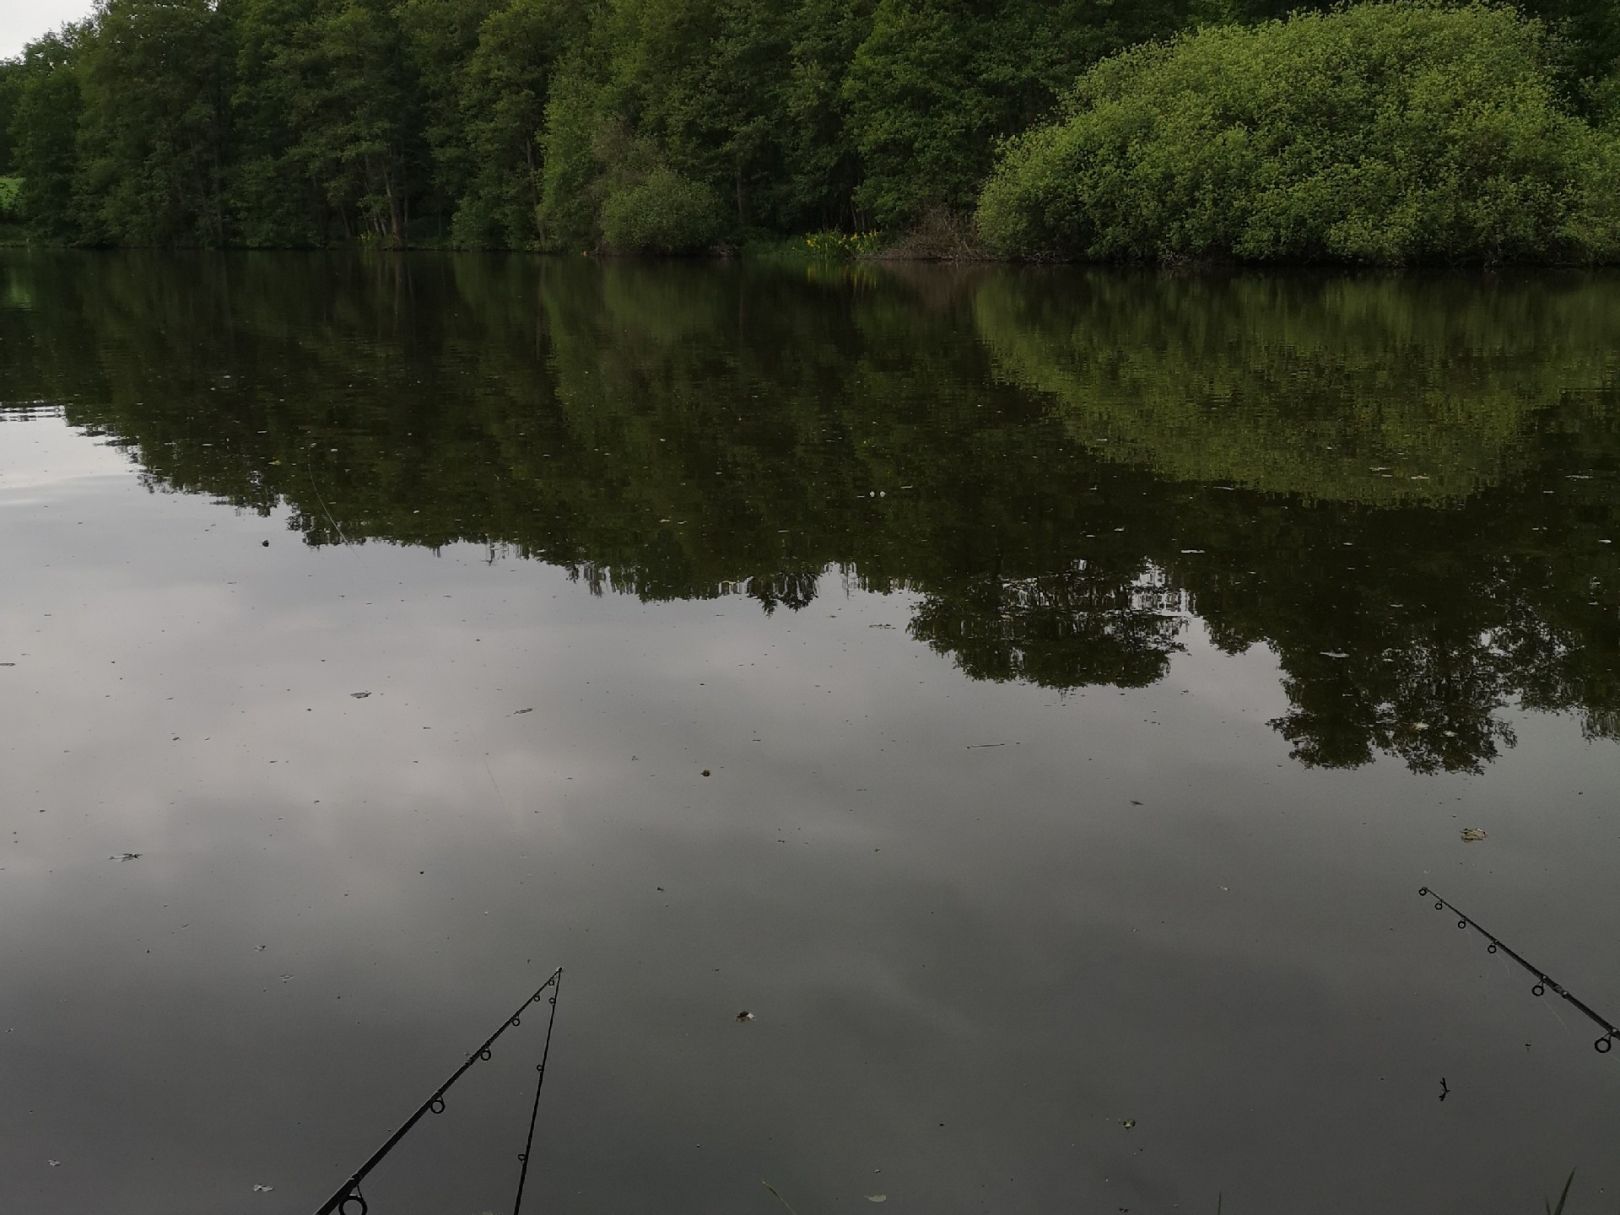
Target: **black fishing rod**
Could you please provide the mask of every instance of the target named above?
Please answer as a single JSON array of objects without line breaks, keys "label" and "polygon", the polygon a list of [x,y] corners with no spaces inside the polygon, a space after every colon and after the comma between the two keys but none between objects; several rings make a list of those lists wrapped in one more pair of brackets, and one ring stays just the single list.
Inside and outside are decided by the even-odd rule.
[{"label": "black fishing rod", "polygon": [[1435,910],[1450,910],[1458,916],[1457,926],[1459,930],[1474,929],[1488,941],[1487,952],[1493,954],[1501,951],[1537,980],[1530,990],[1533,996],[1541,997],[1549,990],[1567,1002],[1606,1032],[1594,1042],[1594,1049],[1601,1053],[1611,1052],[1615,1039],[1620,1038],[1620,1029],[1598,1013],[1547,974],[1455,906],[1425,885],[1418,892],[1421,897],[1433,897]]},{"label": "black fishing rod", "polygon": [[446,1107],[443,1095],[477,1062],[490,1060],[492,1044],[508,1029],[521,1025],[521,1014],[530,1004],[538,1003],[548,988],[552,989],[547,1030],[541,1060],[537,1065],[538,1077],[525,1151],[519,1154],[521,1169],[513,1212],[518,1215],[531,1152],[540,1096],[555,1018],[562,968],[558,967],[438,1088],[316,1212],[316,1215],[366,1215],[369,1206],[360,1191],[360,1183],[393,1149],[426,1113],[443,1113]]}]

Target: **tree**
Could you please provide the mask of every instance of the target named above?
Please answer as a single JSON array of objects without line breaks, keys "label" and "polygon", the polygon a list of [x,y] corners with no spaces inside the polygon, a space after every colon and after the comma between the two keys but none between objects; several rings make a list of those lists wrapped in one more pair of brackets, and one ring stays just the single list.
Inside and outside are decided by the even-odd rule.
[{"label": "tree", "polygon": [[250,247],[294,247],[318,245],[325,239],[325,196],[318,178],[291,153],[297,138],[294,98],[301,84],[294,64],[298,48],[315,19],[319,0],[220,0],[231,33],[233,158],[228,172],[227,203],[234,240]]},{"label": "tree", "polygon": [[1000,252],[1102,258],[1224,257],[1396,263],[1417,260],[1492,262],[1525,258],[1607,258],[1620,253],[1620,147],[1563,106],[1543,29],[1509,9],[1419,3],[1375,3],[1254,26],[1206,28],[1167,44],[1140,47],[1101,63],[1081,78],[1062,117],[1008,144],[979,199],[980,230]]},{"label": "tree", "polygon": [[74,61],[75,46],[83,34],[83,26],[67,26],[59,33],[47,35],[26,46],[13,126],[14,166],[24,180],[19,201],[26,223],[35,236],[68,242],[78,239],[81,229],[76,211],[75,184],[78,167],[77,137],[82,98]]},{"label": "tree", "polygon": [[465,151],[472,168],[457,205],[454,230],[457,244],[520,248],[532,246],[538,238],[537,213],[541,198],[540,141],[546,102],[556,65],[579,34],[580,8],[567,0],[510,0],[491,11],[479,26],[477,41],[458,75],[456,95]]},{"label": "tree", "polygon": [[0,175],[13,171],[15,156],[15,142],[12,132],[24,80],[22,60],[18,59],[0,60]]},{"label": "tree", "polygon": [[404,32],[384,0],[320,0],[309,23],[296,27],[274,66],[288,77],[285,87],[294,139],[286,154],[317,186],[346,236],[368,238],[397,248],[405,245],[416,169],[421,168],[420,93],[405,48]]},{"label": "tree", "polygon": [[79,49],[78,64],[83,103],[79,134],[81,155],[77,184],[88,238],[102,242],[144,245],[223,244],[226,233],[223,192],[227,114],[224,81],[225,25],[211,0],[104,0]]}]

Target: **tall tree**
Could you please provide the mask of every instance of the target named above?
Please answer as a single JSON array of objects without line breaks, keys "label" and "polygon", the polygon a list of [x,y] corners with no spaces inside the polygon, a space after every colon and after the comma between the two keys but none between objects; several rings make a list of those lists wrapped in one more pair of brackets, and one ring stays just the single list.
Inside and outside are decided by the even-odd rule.
[{"label": "tall tree", "polygon": [[15,146],[12,131],[23,82],[23,66],[20,59],[0,60],[0,174],[9,173],[14,167]]},{"label": "tall tree", "polygon": [[103,0],[79,55],[83,97],[79,183],[88,235],[95,240],[140,245],[189,244],[220,245],[225,237],[223,194],[227,116],[224,71],[225,25],[211,0]]},{"label": "tall tree", "polygon": [[479,27],[477,42],[459,74],[457,96],[466,153],[473,168],[457,206],[454,233],[458,243],[522,248],[535,244],[541,185],[540,142],[546,103],[556,65],[581,32],[581,10],[569,0],[509,0],[489,13]]},{"label": "tall tree", "polygon": [[293,105],[301,82],[293,62],[317,15],[320,0],[221,0],[221,12],[228,20],[232,43],[232,133],[234,154],[228,175],[227,204],[235,240],[250,247],[297,247],[319,244],[325,237],[325,197],[319,181],[291,152],[298,138]]},{"label": "tall tree", "polygon": [[321,0],[311,21],[295,29],[274,67],[287,75],[290,126],[297,133],[287,155],[318,187],[346,236],[374,239],[397,248],[405,244],[418,172],[426,173],[421,132],[419,83],[411,69],[402,27],[384,0]]},{"label": "tall tree", "polygon": [[68,26],[58,33],[46,35],[26,47],[13,127],[15,141],[14,166],[22,177],[21,207],[31,232],[50,240],[73,241],[81,236],[74,191],[78,164],[77,137],[82,98],[74,61],[76,46],[83,33],[84,26]]}]

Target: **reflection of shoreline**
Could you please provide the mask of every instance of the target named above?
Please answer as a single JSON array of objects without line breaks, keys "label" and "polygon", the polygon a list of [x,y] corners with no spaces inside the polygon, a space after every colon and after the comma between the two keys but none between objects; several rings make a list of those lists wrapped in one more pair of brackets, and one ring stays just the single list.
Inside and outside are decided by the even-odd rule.
[{"label": "reflection of shoreline", "polygon": [[[1264,644],[1279,656],[1291,709],[1274,723],[1305,764],[1348,767],[1390,753],[1419,770],[1476,769],[1513,741],[1497,715],[1509,703],[1579,714],[1590,737],[1620,736],[1615,607],[1620,498],[1612,489],[1620,437],[1602,394],[1560,398],[1559,384],[1607,376],[1606,319],[1591,286],[1535,288],[1429,316],[1455,290],[1387,279],[1180,281],[1145,275],[1009,275],[986,269],[814,283],[732,267],[567,264],[445,257],[376,265],[323,258],[222,258],[173,266],[117,256],[0,266],[26,276],[32,311],[0,310],[0,342],[20,354],[16,392],[67,401],[66,420],[125,448],[151,482],[266,513],[286,505],[308,543],[482,544],[560,566],[591,588],[658,601],[748,594],[767,612],[812,604],[831,573],[865,589],[918,595],[910,632],[973,677],[1060,688],[1149,686],[1168,671],[1189,613],[1229,652]],[[1390,493],[1358,470],[1393,442],[1437,474]],[[1318,493],[1286,492],[1298,478],[1321,478]],[[1213,483],[1184,474],[1206,464],[1224,474]],[[1094,444],[1103,423],[1123,439]]]},{"label": "reflection of shoreline", "polygon": [[1453,502],[1519,474],[1535,419],[1567,394],[1612,386],[1620,324],[1605,317],[1600,288],[1590,278],[1542,279],[1517,294],[1499,284],[1434,276],[1154,278],[1128,297],[1119,276],[1084,274],[1063,281],[990,279],[975,300],[975,320],[1001,375],[1055,399],[1055,410],[1072,436],[1106,458],[1141,463],[1178,480],[1225,482],[1316,501],[1324,498],[1378,505]]}]

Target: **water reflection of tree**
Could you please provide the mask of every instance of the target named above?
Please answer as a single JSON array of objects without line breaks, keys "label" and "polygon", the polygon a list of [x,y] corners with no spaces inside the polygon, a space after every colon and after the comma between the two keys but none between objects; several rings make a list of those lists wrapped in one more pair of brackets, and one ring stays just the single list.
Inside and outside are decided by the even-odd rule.
[{"label": "water reflection of tree", "polygon": [[1145,687],[1164,677],[1172,654],[1183,648],[1178,638],[1185,624],[1179,596],[1155,577],[1121,578],[1119,571],[1082,565],[1053,574],[1015,579],[982,576],[926,593],[913,616],[911,633],[941,652],[951,654],[964,672],[979,679],[1020,680],[1062,689],[1100,684],[1119,687]]},{"label": "water reflection of tree", "polygon": [[17,306],[0,310],[10,397],[64,400],[72,420],[130,446],[155,488],[202,492],[257,511],[286,505],[309,542],[481,543],[563,566],[593,589],[659,599],[749,594],[768,611],[810,604],[829,568],[858,586],[917,594],[911,632],[974,676],[1060,687],[1143,687],[1164,676],[1191,614],[1230,652],[1261,643],[1277,652],[1290,709],[1275,723],[1302,763],[1342,767],[1392,753],[1418,771],[1477,769],[1514,741],[1498,714],[1506,704],[1578,713],[1589,737],[1620,738],[1616,554],[1619,463],[1602,284],[1545,279],[1465,305],[1428,284],[1386,279],[1243,283],[1105,277],[1053,284],[963,273],[904,283],[752,273],[735,267],[592,265],[507,259],[200,258],[193,262],[35,257],[0,262]]}]

